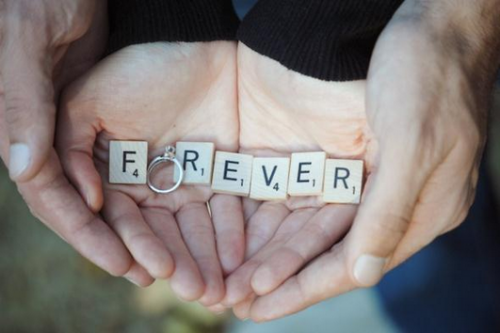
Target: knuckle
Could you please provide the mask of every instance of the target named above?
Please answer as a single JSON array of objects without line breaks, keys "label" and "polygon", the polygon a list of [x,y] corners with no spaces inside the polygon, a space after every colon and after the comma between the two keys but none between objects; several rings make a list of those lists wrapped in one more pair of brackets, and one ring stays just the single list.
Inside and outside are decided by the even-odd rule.
[{"label": "knuckle", "polygon": [[24,126],[30,123],[31,117],[29,113],[25,111],[26,109],[24,102],[20,101],[21,102],[13,101],[13,102],[6,103],[5,116],[7,125],[13,130],[12,127]]},{"label": "knuckle", "polygon": [[53,39],[54,41],[65,42],[71,42],[83,36],[87,32],[91,25],[94,7],[93,6],[93,2],[87,1],[82,1],[84,2],[70,3],[59,8],[59,10],[53,12],[54,31],[52,31]]},{"label": "knuckle", "polygon": [[54,43],[63,43],[75,40],[83,36],[90,26],[94,10],[94,2],[90,1],[74,1],[61,4],[56,4],[51,1],[12,0],[0,2],[0,19],[8,15],[16,19],[16,24],[20,25],[22,31],[30,31],[40,37],[44,33],[47,38]]},{"label": "knuckle", "polygon": [[334,236],[335,235],[331,232],[327,231],[324,226],[318,223],[310,223],[305,226],[304,231],[308,236],[309,234],[309,239],[316,239],[317,243],[321,244],[330,245],[333,240]]},{"label": "knuckle", "polygon": [[322,297],[319,295],[312,295],[308,290],[308,284],[306,280],[302,274],[298,274],[300,275],[297,275],[296,280],[300,302],[304,304],[312,304],[316,299]]},{"label": "knuckle", "polygon": [[478,150],[482,150],[483,146],[484,146],[486,141],[486,137],[478,128],[474,126],[469,126],[471,127],[465,128],[462,132],[460,143],[460,147],[464,150],[470,152],[475,156]]},{"label": "knuckle", "polygon": [[7,98],[5,100],[5,120],[7,125],[11,127],[26,126],[35,126],[42,119],[46,117],[50,119],[54,119],[56,115],[56,111],[54,106],[47,102],[34,103],[20,93],[14,92],[10,92],[6,94]]},{"label": "knuckle", "polygon": [[382,234],[384,235],[388,234],[393,235],[400,237],[405,233],[411,223],[411,219],[401,213],[392,212],[388,211],[385,215],[381,216],[377,220],[377,222],[372,224],[373,231],[378,234]]}]

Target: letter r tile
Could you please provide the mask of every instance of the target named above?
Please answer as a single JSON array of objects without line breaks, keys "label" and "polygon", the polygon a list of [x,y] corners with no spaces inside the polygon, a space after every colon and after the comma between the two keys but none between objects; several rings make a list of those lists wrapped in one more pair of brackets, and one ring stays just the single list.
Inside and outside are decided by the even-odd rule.
[{"label": "letter r tile", "polygon": [[291,196],[309,196],[322,195],[324,171],[326,156],[326,152],[311,152],[307,153],[292,153],[291,160],[288,194]]},{"label": "letter r tile", "polygon": [[148,142],[132,141],[110,141],[109,148],[109,182],[112,184],[146,184],[147,178],[148,150]]},{"label": "letter r tile", "polygon": [[[177,142],[176,147],[176,157],[183,167],[184,171],[184,176],[183,183],[187,184],[210,185],[212,177],[212,168],[214,156],[214,144],[209,142]],[[174,182],[177,182],[180,174],[178,168],[175,168],[174,175]]]},{"label": "letter r tile", "polygon": [[329,159],[326,161],[325,174],[325,180],[323,201],[329,203],[359,204],[361,199],[364,163],[362,160],[351,160]]},{"label": "letter r tile", "polygon": [[250,198],[257,200],[283,200],[287,199],[288,178],[289,174],[290,158],[254,158],[252,176]]},{"label": "letter r tile", "polygon": [[212,190],[217,193],[222,193],[243,196],[248,196],[250,191],[250,186],[252,171],[253,156],[249,155],[225,152],[217,151],[215,158],[212,186]]}]

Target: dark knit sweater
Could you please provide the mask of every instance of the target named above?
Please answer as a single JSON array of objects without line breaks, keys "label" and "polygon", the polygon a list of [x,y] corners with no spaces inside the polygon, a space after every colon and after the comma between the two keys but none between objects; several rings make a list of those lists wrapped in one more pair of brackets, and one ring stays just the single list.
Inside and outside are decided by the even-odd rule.
[{"label": "dark knit sweater", "polygon": [[344,81],[362,79],[366,77],[370,58],[377,38],[403,0],[260,0],[245,18],[238,29],[239,21],[233,9],[231,0],[109,0],[110,30],[110,50],[116,50],[132,44],[161,41],[176,42],[190,42],[238,39],[257,52],[278,61],[286,67],[299,73],[323,80]]}]

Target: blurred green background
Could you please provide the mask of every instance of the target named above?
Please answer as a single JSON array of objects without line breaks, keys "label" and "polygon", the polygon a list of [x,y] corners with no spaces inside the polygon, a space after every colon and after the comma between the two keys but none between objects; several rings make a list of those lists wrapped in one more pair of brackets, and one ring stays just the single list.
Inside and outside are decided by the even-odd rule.
[{"label": "blurred green background", "polygon": [[148,289],[137,288],[125,280],[111,277],[81,257],[71,248],[32,216],[14,186],[8,179],[5,168],[1,165],[0,171],[0,332],[37,332],[41,333],[74,332],[174,332],[178,333],[201,332],[222,332],[225,317],[216,317],[207,312],[200,305],[180,302],[171,294],[166,282],[157,283]]},{"label": "blurred green background", "polygon": [[[207,312],[200,305],[180,302],[173,296],[165,282],[158,282],[148,289],[140,289],[121,279],[110,277],[81,257],[73,250],[32,216],[7,176],[5,168],[0,165],[0,332],[30,332],[48,333],[69,332],[121,332],[125,333],[148,332],[182,333],[197,332],[224,332],[229,316],[215,316]],[[500,195],[500,90],[498,90],[493,118],[489,148],[491,151],[489,163],[495,172],[495,181]],[[364,302],[360,299],[352,298],[350,302]]]}]

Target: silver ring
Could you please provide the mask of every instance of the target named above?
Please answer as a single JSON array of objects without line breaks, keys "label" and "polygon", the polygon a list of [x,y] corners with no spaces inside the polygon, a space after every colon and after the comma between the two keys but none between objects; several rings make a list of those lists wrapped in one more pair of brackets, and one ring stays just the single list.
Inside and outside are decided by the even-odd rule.
[{"label": "silver ring", "polygon": [[[160,194],[167,194],[172,192],[178,189],[182,183],[184,176],[184,171],[180,163],[175,156],[175,148],[171,146],[168,146],[165,151],[164,155],[157,157],[151,162],[148,168],[147,183],[150,189],[154,192]],[[151,177],[153,171],[160,165],[164,163],[168,163],[172,162],[179,171],[179,178],[174,186],[168,189],[163,190],[156,187],[152,184]]]}]

